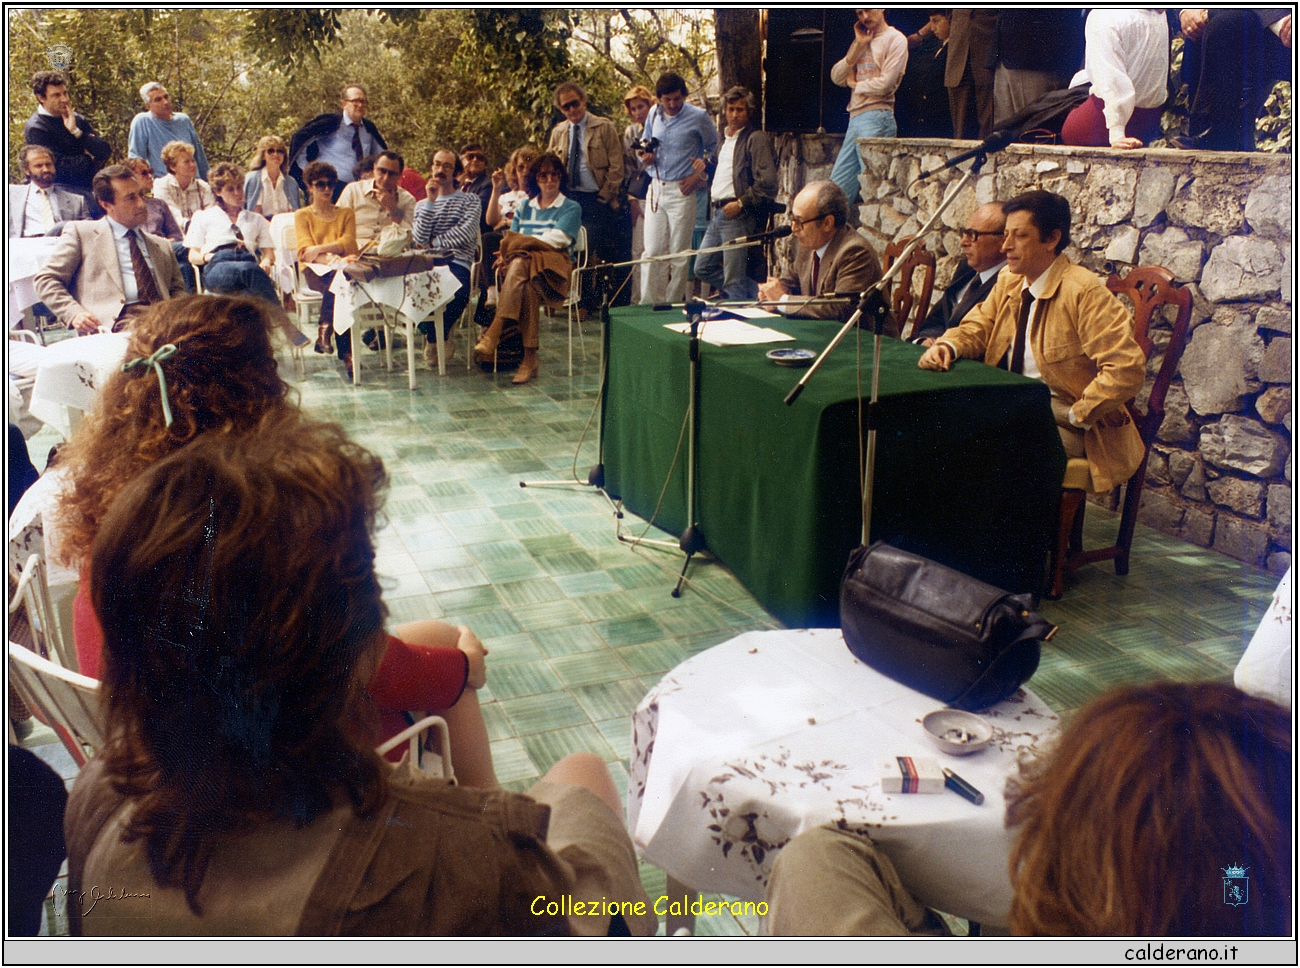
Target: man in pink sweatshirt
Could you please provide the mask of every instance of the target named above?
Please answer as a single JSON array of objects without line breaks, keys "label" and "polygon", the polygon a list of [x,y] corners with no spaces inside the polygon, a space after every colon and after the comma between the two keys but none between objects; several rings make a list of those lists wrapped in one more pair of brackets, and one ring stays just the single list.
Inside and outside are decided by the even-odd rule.
[{"label": "man in pink sweatshirt", "polygon": [[860,192],[858,177],[862,168],[857,146],[858,138],[891,138],[896,136],[897,128],[893,112],[894,96],[906,69],[908,54],[907,40],[901,32],[887,24],[884,9],[859,9],[854,27],[855,38],[845,57],[830,69],[833,83],[853,88],[848,108],[850,119],[843,145],[830,178],[843,189],[852,207]]}]

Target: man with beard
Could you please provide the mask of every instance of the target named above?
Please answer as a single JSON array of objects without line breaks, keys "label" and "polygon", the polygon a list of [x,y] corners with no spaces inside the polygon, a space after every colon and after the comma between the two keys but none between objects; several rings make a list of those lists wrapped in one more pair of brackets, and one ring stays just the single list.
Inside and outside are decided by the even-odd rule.
[{"label": "man with beard", "polygon": [[8,237],[28,237],[60,234],[65,221],[89,218],[85,199],[79,195],[55,186],[57,175],[53,154],[48,148],[28,144],[20,152],[20,167],[27,180],[24,184],[9,186]]},{"label": "man with beard", "polygon": [[[472,268],[476,255],[481,212],[478,196],[470,191],[458,191],[456,177],[461,166],[456,154],[443,148],[434,153],[431,164],[431,174],[426,185],[427,197],[416,204],[413,237],[415,246],[440,250],[450,257],[448,268],[462,285],[453,298],[443,309],[443,324],[449,358],[454,352],[454,344],[450,339],[451,330],[459,319],[468,301]],[[432,320],[420,323],[420,329],[426,337],[425,359],[432,364],[436,363],[436,343],[431,331]]]}]

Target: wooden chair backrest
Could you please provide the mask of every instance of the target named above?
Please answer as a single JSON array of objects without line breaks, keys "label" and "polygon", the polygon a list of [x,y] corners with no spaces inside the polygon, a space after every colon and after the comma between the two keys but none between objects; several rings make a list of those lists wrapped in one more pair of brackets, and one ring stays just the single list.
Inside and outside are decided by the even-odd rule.
[{"label": "wooden chair backrest", "polygon": [[[891,297],[891,311],[898,324],[902,338],[909,339],[914,331],[918,329],[929,310],[933,293],[936,264],[935,256],[922,243],[913,252],[896,277]],[[885,248],[883,269],[887,272],[913,237],[907,236],[889,243]],[[920,295],[914,292],[913,280],[917,267],[922,270]],[[908,319],[914,308],[915,312],[909,328]]]},{"label": "wooden chair backrest", "polygon": [[1134,336],[1149,360],[1154,343],[1149,332],[1152,315],[1157,307],[1167,304],[1179,307],[1169,342],[1165,349],[1163,359],[1148,399],[1146,415],[1139,413],[1130,400],[1129,409],[1145,443],[1150,446],[1163,420],[1165,399],[1184,350],[1192,306],[1192,298],[1189,291],[1178,286],[1171,271],[1161,266],[1143,266],[1131,269],[1125,276],[1111,275],[1107,281],[1107,288],[1114,294],[1127,296],[1134,306]]},{"label": "wooden chair backrest", "polygon": [[9,642],[8,665],[11,683],[35,715],[53,729],[78,765],[84,766],[92,752],[103,744],[98,681],[66,669],[13,642]]}]

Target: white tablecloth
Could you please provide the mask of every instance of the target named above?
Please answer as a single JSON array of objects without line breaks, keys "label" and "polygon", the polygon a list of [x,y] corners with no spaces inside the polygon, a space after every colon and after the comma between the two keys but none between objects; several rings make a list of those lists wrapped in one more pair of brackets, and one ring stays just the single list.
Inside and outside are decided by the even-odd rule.
[{"label": "white tablecloth", "polygon": [[7,281],[10,325],[15,326],[22,321],[23,311],[39,301],[33,283],[33,278],[44,265],[57,243],[57,238],[36,237],[32,238],[11,238],[7,240]]},{"label": "white tablecloth", "polygon": [[35,378],[29,410],[32,415],[57,429],[66,437],[70,435],[75,420],[68,410],[87,411],[93,406],[97,395],[113,372],[117,371],[124,361],[128,340],[125,333],[99,333],[83,337],[70,337],[44,347],[9,340],[10,368],[35,361]]},{"label": "white tablecloth", "polygon": [[352,329],[357,311],[376,304],[389,320],[398,324],[417,323],[427,318],[435,310],[451,301],[462,285],[447,267],[439,266],[428,270],[356,283],[340,271],[336,273],[330,287],[336,298],[334,318],[335,331],[341,333]]},{"label": "white tablecloth", "polygon": [[[1005,925],[1011,899],[1007,861],[1010,838],[1003,825],[1005,781],[1017,771],[1020,756],[1037,756],[1060,729],[1058,717],[1027,689],[983,714],[995,727],[994,743],[985,750],[962,758],[942,754],[927,740],[920,719],[943,704],[883,676],[851,656],[837,628],[746,633],[686,661],[666,675],[634,712],[628,803],[629,829],[644,858],[691,888],[761,901],[777,851],[800,831],[829,823],[868,834],[894,862],[904,883],[925,905],[990,925]],[[878,760],[901,755],[935,757],[986,795],[980,807],[949,791],[933,795],[881,793]]]}]

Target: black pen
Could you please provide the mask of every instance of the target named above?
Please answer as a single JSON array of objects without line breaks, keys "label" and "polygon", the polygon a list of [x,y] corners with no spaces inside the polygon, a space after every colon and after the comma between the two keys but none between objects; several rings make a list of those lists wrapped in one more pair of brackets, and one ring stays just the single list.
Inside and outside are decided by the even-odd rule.
[{"label": "black pen", "polygon": [[942,767],[942,771],[945,777],[945,787],[953,791],[974,804],[981,805],[984,800],[984,795],[965,780],[946,767]]}]

